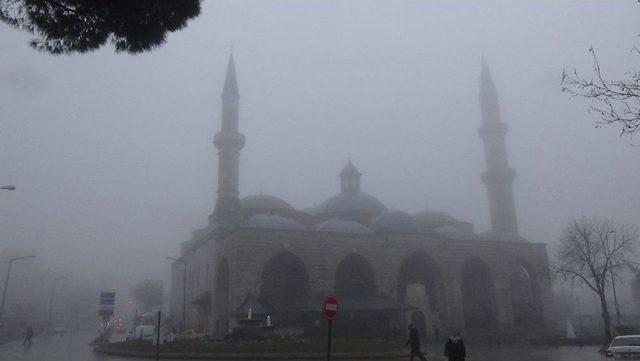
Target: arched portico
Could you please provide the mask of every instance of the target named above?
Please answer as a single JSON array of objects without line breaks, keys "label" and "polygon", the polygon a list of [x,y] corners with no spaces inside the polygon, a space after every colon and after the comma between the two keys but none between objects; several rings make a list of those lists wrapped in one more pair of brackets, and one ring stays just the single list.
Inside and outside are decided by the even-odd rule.
[{"label": "arched portico", "polygon": [[461,289],[464,320],[466,329],[481,329],[488,330],[497,329],[498,325],[497,308],[494,279],[489,268],[485,262],[478,258],[472,258],[466,262],[462,269],[461,280]]},{"label": "arched portico", "polygon": [[300,324],[308,307],[310,293],[309,276],[305,266],[299,257],[290,252],[281,252],[268,260],[265,265],[262,271],[259,299],[272,309],[275,315],[273,321],[281,325],[285,325],[289,323],[296,324]]},{"label": "arched portico", "polygon": [[511,293],[511,299],[513,314],[513,325],[517,327],[534,327],[543,326],[542,308],[541,304],[540,289],[537,279],[537,275],[529,265],[521,260],[512,266],[511,281],[510,285]]},{"label": "arched portico", "polygon": [[421,336],[425,337],[435,333],[441,323],[445,318],[444,286],[440,269],[436,262],[426,254],[418,252],[406,257],[402,262],[398,271],[397,290],[398,301],[417,308],[425,318],[425,329]]},{"label": "arched portico", "polygon": [[375,274],[371,265],[364,257],[356,253],[353,253],[346,256],[338,265],[335,275],[335,292],[338,297],[361,297],[372,296],[376,294],[377,290]]}]

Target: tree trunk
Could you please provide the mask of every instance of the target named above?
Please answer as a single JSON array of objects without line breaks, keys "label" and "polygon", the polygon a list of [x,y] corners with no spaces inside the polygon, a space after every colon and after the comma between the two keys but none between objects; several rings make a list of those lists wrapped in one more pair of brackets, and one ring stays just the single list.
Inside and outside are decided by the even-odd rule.
[{"label": "tree trunk", "polygon": [[605,335],[608,341],[611,340],[612,337],[610,328],[611,324],[610,315],[608,309],[608,307],[606,297],[603,290],[599,294],[601,306],[602,317],[604,325]]}]

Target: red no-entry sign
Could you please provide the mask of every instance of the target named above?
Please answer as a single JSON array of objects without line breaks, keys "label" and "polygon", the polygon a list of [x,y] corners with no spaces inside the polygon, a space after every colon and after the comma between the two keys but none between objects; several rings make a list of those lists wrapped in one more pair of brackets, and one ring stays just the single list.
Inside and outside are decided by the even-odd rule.
[{"label": "red no-entry sign", "polygon": [[325,318],[329,320],[332,320],[337,318],[338,310],[338,302],[335,296],[331,295],[329,295],[325,297],[325,298],[322,305],[322,311]]}]

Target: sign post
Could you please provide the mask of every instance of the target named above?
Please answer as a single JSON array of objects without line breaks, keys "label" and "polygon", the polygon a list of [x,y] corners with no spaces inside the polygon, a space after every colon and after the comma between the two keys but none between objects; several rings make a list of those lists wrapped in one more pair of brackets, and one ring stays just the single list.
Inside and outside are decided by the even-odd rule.
[{"label": "sign post", "polygon": [[328,333],[327,356],[327,361],[331,361],[331,346],[332,328],[332,324],[333,320],[337,318],[338,310],[338,302],[335,296],[329,295],[325,297],[322,305],[322,309],[323,315],[328,321]]},{"label": "sign post", "polygon": [[158,361],[160,357],[160,338],[161,318],[161,312],[159,309],[157,316],[157,320],[156,339],[156,351],[155,360]]},{"label": "sign post", "polygon": [[100,308],[99,313],[104,319],[108,319],[109,316],[113,315],[114,308],[115,304],[115,292],[101,292],[100,297]]}]

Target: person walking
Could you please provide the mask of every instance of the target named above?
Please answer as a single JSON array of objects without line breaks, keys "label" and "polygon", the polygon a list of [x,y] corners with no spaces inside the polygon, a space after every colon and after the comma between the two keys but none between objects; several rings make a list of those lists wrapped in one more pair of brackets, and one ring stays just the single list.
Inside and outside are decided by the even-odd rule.
[{"label": "person walking", "polygon": [[416,357],[423,361],[427,361],[426,357],[421,353],[420,346],[420,337],[419,332],[412,324],[407,325],[410,332],[409,338],[404,346],[410,345],[410,361],[412,361]]},{"label": "person walking", "polygon": [[459,332],[455,332],[448,340],[445,345],[445,349],[444,356],[448,357],[448,361],[464,361],[466,357],[466,349],[463,341]]},{"label": "person walking", "polygon": [[32,327],[28,327],[26,332],[24,340],[22,345],[27,345],[27,346],[32,344],[32,338],[34,334],[33,328]]}]

